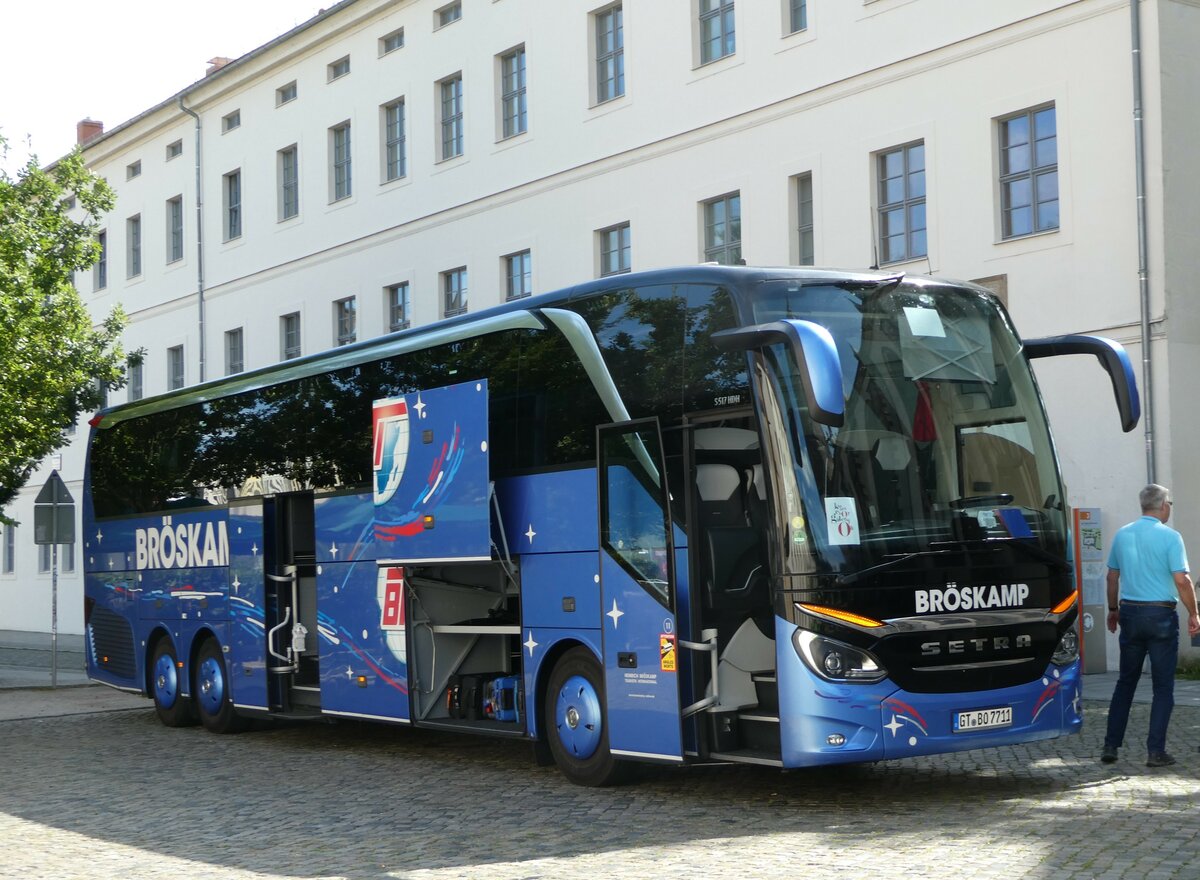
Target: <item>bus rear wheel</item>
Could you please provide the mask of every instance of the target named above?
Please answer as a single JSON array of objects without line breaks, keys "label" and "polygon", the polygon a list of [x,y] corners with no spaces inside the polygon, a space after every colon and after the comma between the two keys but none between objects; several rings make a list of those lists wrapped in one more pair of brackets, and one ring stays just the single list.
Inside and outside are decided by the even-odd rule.
[{"label": "bus rear wheel", "polygon": [[195,722],[192,701],[181,693],[180,665],[177,659],[173,646],[168,638],[164,637],[157,642],[151,661],[151,695],[154,702],[156,715],[163,725],[169,727],[181,727]]},{"label": "bus rear wheel", "polygon": [[549,680],[545,702],[545,729],[551,753],[561,772],[573,783],[586,786],[603,786],[617,784],[627,779],[629,765],[614,758],[609,749],[602,668],[587,648],[578,647],[566,652],[554,667]]},{"label": "bus rear wheel", "polygon": [[211,637],[203,643],[197,659],[196,672],[195,701],[202,725],[211,732],[222,734],[239,732],[249,727],[249,720],[237,714],[230,698],[229,683],[223,656],[218,642]]}]

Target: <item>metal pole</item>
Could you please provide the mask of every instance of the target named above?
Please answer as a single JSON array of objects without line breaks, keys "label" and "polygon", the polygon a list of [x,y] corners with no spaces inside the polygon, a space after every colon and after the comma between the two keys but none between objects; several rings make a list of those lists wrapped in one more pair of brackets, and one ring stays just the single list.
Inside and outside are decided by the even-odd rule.
[{"label": "metal pole", "polygon": [[1139,304],[1143,375],[1142,418],[1144,428],[1147,482],[1156,483],[1156,466],[1153,377],[1151,356],[1149,259],[1148,228],[1145,183],[1144,126],[1143,121],[1141,55],[1140,0],[1130,0],[1133,77],[1133,101],[1138,260]]},{"label": "metal pole", "polygon": [[[52,651],[51,666],[51,680],[52,688],[56,688],[57,684],[57,631],[58,627],[57,616],[58,568],[58,543],[53,543],[52,548],[52,618],[51,647]],[[54,523],[54,536],[57,540],[57,522]]]}]

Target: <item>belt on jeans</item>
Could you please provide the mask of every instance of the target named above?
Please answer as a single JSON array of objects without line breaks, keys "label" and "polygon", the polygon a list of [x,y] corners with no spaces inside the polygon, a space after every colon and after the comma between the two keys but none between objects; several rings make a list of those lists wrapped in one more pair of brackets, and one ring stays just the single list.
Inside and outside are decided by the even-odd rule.
[{"label": "belt on jeans", "polygon": [[1144,601],[1121,599],[1119,603],[1137,606],[1147,606],[1171,608],[1176,608],[1176,602],[1172,601]]}]

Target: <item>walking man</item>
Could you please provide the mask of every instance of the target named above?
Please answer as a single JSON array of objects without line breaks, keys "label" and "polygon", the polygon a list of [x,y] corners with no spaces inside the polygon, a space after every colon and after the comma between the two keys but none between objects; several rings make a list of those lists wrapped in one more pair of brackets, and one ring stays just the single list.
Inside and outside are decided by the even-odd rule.
[{"label": "walking man", "polygon": [[1101,757],[1103,763],[1115,762],[1126,731],[1131,705],[1145,658],[1149,654],[1153,692],[1147,747],[1147,767],[1161,767],[1176,763],[1166,751],[1166,734],[1173,707],[1174,676],[1178,654],[1179,629],[1175,599],[1181,600],[1188,614],[1188,633],[1193,636],[1200,632],[1200,617],[1181,534],[1166,525],[1173,509],[1167,488],[1151,483],[1139,492],[1142,517],[1120,529],[1114,537],[1107,564],[1108,631],[1119,632],[1120,657],[1119,676],[1110,704],[1107,731]]}]

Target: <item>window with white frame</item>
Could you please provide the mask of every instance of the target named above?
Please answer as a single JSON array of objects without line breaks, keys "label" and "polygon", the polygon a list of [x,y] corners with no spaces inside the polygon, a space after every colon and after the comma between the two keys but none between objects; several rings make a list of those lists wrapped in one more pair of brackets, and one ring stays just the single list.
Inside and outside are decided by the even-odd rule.
[{"label": "window with white frame", "polygon": [[229,241],[239,238],[242,233],[242,216],[241,212],[242,198],[241,176],[240,169],[223,175],[223,226],[224,240]]},{"label": "window with white frame", "polygon": [[385,287],[385,298],[389,327],[392,332],[409,328],[411,319],[410,288],[408,281]]},{"label": "window with white frame", "polygon": [[144,364],[140,362],[128,364],[128,373],[127,398],[129,402],[137,401],[142,399],[144,395],[143,375],[144,371]]},{"label": "window with white frame", "polygon": [[352,196],[351,135],[351,127],[348,121],[330,129],[331,161],[332,201],[337,201]]},{"label": "window with white frame", "polygon": [[136,215],[127,219],[126,230],[127,278],[133,278],[142,274],[141,219],[140,215]]},{"label": "window with white frame", "polygon": [[348,345],[356,341],[356,297],[347,297],[334,302],[334,340],[336,346]]},{"label": "window with white frame", "polygon": [[379,55],[382,56],[393,52],[401,48],[405,45],[405,39],[404,28],[402,27],[387,34],[379,39]]},{"label": "window with white frame", "polygon": [[127,180],[140,176],[142,172],[142,165],[140,160],[138,160],[126,166],[126,174]]},{"label": "window with white frame", "polygon": [[41,574],[50,573],[52,566],[53,549],[52,545],[46,544],[40,544],[38,547],[38,572]]},{"label": "window with white frame", "polygon": [[439,8],[435,12],[435,28],[445,27],[445,26],[461,19],[462,15],[462,5],[460,0],[456,1]]},{"label": "window with white frame", "polygon": [[182,155],[183,149],[182,140],[177,140],[170,143],[166,146],[166,160],[168,161]]},{"label": "window with white frame", "polygon": [[240,127],[241,123],[240,114],[240,110],[235,110],[230,113],[222,117],[222,133],[226,133]]},{"label": "window with white frame", "polygon": [[797,265],[814,265],[813,182],[811,172],[794,177],[795,187],[797,230]]},{"label": "window with white frame", "polygon": [[502,137],[507,138],[526,132],[527,128],[526,57],[526,49],[522,45],[500,57]]},{"label": "window with white frame", "polygon": [[280,330],[281,360],[287,360],[299,357],[302,353],[301,340],[301,317],[299,311],[280,316]]},{"label": "window with white frame", "polygon": [[63,544],[59,546],[59,559],[60,571],[64,573],[75,573],[75,544],[73,543]]},{"label": "window with white frame", "polygon": [[291,219],[299,214],[298,146],[292,145],[279,151],[277,155],[278,193],[278,216],[280,221]]},{"label": "window with white frame", "polygon": [[796,33],[807,29],[808,24],[807,19],[807,0],[784,0],[788,5],[788,33]]},{"label": "window with white frame", "polygon": [[704,225],[704,261],[730,265],[738,265],[742,258],[740,216],[740,193],[732,193],[703,203]]},{"label": "window with white frame", "polygon": [[2,558],[0,558],[0,572],[7,574],[11,574],[15,573],[15,567],[16,527],[11,525],[5,525],[3,528],[3,545]]},{"label": "window with white frame", "polygon": [[444,161],[463,155],[464,150],[463,80],[460,72],[439,83],[440,124],[441,140],[440,158]]},{"label": "window with white frame", "polygon": [[595,43],[596,103],[605,103],[625,94],[624,52],[623,41],[623,8],[620,3],[594,13]]},{"label": "window with white frame", "polygon": [[526,297],[532,293],[531,276],[531,250],[525,250],[504,257],[506,299],[511,300]]},{"label": "window with white frame", "polygon": [[331,82],[349,74],[351,68],[350,57],[351,56],[347,55],[327,65],[327,79]]},{"label": "window with white frame", "polygon": [[734,0],[699,0],[700,64],[706,64],[733,54],[736,50]]},{"label": "window with white frame", "polygon": [[184,235],[183,228],[184,224],[182,195],[178,195],[166,201],[167,262],[171,263],[181,260],[184,255]]},{"label": "window with white frame", "polygon": [[467,313],[468,296],[467,267],[460,267],[442,273],[443,309],[443,317],[451,317]]},{"label": "window with white frame", "polygon": [[295,100],[298,94],[297,81],[292,81],[276,89],[276,107]]},{"label": "window with white frame", "polygon": [[225,375],[233,375],[244,371],[244,338],[243,327],[224,332],[225,347]]},{"label": "window with white frame", "polygon": [[93,268],[93,282],[94,290],[101,290],[107,288],[107,233],[105,229],[97,233],[97,241],[99,248],[99,256]]},{"label": "window with white frame", "polygon": [[1056,107],[1051,105],[1021,112],[998,120],[999,142],[1002,237],[1008,239],[1059,229],[1059,199],[1057,153]]},{"label": "window with white frame", "polygon": [[184,387],[185,380],[184,348],[181,344],[167,349],[167,364],[168,368],[167,383],[168,390],[175,390]]},{"label": "window with white frame", "polygon": [[406,109],[404,99],[399,99],[383,106],[384,168],[384,182],[400,179],[406,176]]},{"label": "window with white frame", "polygon": [[884,264],[904,261],[927,256],[925,150],[923,140],[878,153],[876,158],[878,207],[879,263]]},{"label": "window with white frame", "polygon": [[631,269],[631,225],[627,222],[598,231],[600,277],[628,273]]}]

